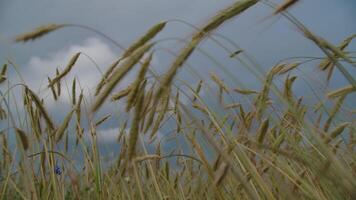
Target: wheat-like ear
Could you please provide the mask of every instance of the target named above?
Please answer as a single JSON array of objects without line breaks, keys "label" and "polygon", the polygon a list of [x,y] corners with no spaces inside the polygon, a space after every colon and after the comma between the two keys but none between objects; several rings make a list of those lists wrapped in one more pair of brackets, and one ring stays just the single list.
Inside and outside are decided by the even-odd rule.
[{"label": "wheat-like ear", "polygon": [[147,44],[139,48],[126,59],[124,63],[120,66],[120,68],[115,71],[112,75],[109,82],[106,85],[106,86],[101,93],[97,96],[96,100],[93,105],[91,110],[94,112],[101,106],[114,88],[120,81],[132,68],[135,64],[137,64],[144,54],[145,53],[152,47],[152,44]]},{"label": "wheat-like ear", "polygon": [[63,136],[63,135],[67,129],[68,126],[73,114],[75,110],[76,109],[72,109],[67,115],[63,121],[63,122],[60,127],[56,130],[55,135],[55,141],[58,142],[60,141]]},{"label": "wheat-like ear", "polygon": [[[333,59],[327,58],[326,58],[319,64],[319,68],[323,71],[329,70],[328,71],[327,78],[328,82],[331,78],[334,68],[334,63]],[[342,41],[342,43],[336,48],[338,49],[342,52],[351,42],[356,36],[356,34],[355,34],[351,36]],[[335,54],[334,56],[333,54],[334,59],[338,59],[339,56]]]},{"label": "wheat-like ear", "polygon": [[349,126],[350,123],[348,122],[344,122],[346,123],[342,123],[338,126],[333,129],[325,140],[326,143],[328,143],[332,140],[334,139],[343,132],[345,128]]},{"label": "wheat-like ear", "polygon": [[123,58],[120,58],[118,59],[112,63],[98,84],[96,88],[95,95],[96,97],[99,94],[102,88],[108,81],[108,79],[111,74],[118,65],[122,59]]},{"label": "wheat-like ear", "polygon": [[297,78],[297,76],[294,76],[290,78],[289,77],[288,75],[285,81],[284,88],[284,97],[290,101],[292,101],[293,98],[292,85]]},{"label": "wheat-like ear", "polygon": [[75,107],[76,117],[76,145],[78,145],[79,141],[79,140],[82,136],[84,132],[83,127],[82,129],[80,124],[81,122],[81,105],[83,98],[83,90],[81,90],[77,103]]},{"label": "wheat-like ear", "polygon": [[130,130],[128,150],[127,153],[128,157],[128,161],[131,161],[135,153],[136,145],[138,138],[140,128],[139,130],[139,128],[141,116],[141,113],[143,105],[145,89],[145,82],[144,82],[141,87],[140,90],[140,95],[139,93],[137,104],[135,108],[135,113],[131,128]]},{"label": "wheat-like ear", "polygon": [[342,95],[344,96],[340,96],[337,101],[333,109],[330,111],[329,116],[324,125],[324,130],[325,132],[328,131],[329,128],[332,121],[336,115],[339,111],[346,97],[346,95]]},{"label": "wheat-like ear", "polygon": [[95,123],[95,127],[99,126],[101,124],[111,117],[111,114],[109,114],[105,116],[100,119]]},{"label": "wheat-like ear", "polygon": [[83,90],[81,90],[77,103],[75,107],[77,118],[78,123],[80,124],[81,118],[81,105],[83,98]]},{"label": "wheat-like ear", "polygon": [[275,75],[281,71],[284,65],[277,65],[273,67],[272,68],[268,73],[264,82],[263,88],[261,92],[258,96],[255,102],[256,110],[257,108],[256,114],[258,119],[260,119],[264,112],[266,108],[269,94],[273,79]]},{"label": "wheat-like ear", "polygon": [[[58,98],[61,94],[61,82],[59,81],[54,85],[56,85],[57,93]],[[57,69],[56,67],[56,76],[58,77],[60,74],[58,67]]]},{"label": "wheat-like ear", "polygon": [[258,94],[258,92],[254,90],[244,89],[236,88],[232,90],[236,91],[235,92],[245,95],[256,94]]},{"label": "wheat-like ear", "polygon": [[136,98],[138,93],[139,88],[142,82],[144,81],[145,75],[148,69],[152,59],[153,55],[151,52],[150,54],[145,60],[143,63],[141,68],[137,75],[137,77],[132,85],[132,90],[129,94],[127,101],[126,111],[128,112],[135,103]]},{"label": "wheat-like ear", "polygon": [[222,163],[218,169],[217,169],[215,177],[214,184],[215,186],[219,186],[224,178],[225,178],[228,172],[229,166],[228,164],[224,163]]},{"label": "wheat-like ear", "polygon": [[74,107],[76,104],[76,78],[74,78],[72,84],[72,103]]},{"label": "wheat-like ear", "polygon": [[1,107],[1,104],[0,106],[0,120],[2,120],[6,119],[7,115],[6,111]]},{"label": "wheat-like ear", "polygon": [[54,130],[55,128],[55,126],[52,120],[49,116],[48,112],[47,112],[38,96],[31,90],[27,87],[25,89],[25,94],[28,94],[36,105],[38,109],[44,118],[46,122],[48,127],[50,130]]},{"label": "wheat-like ear", "polygon": [[64,76],[68,74],[77,61],[81,53],[79,52],[77,53],[73,56],[72,57],[71,59],[64,70],[63,71],[63,72],[56,76],[49,85],[48,87],[51,87],[52,86],[61,80]]},{"label": "wheat-like ear", "polygon": [[269,120],[267,119],[263,121],[257,133],[257,142],[260,144],[262,144],[266,134],[268,131],[269,124]]},{"label": "wheat-like ear", "polygon": [[349,94],[353,92],[356,92],[356,87],[354,87],[351,85],[347,86],[346,86],[342,88],[332,91],[328,93],[327,94],[328,98],[335,98]]},{"label": "wheat-like ear", "polygon": [[150,136],[151,140],[153,138],[159,129],[161,124],[165,117],[168,109],[170,97],[169,93],[167,93],[166,96],[164,96],[161,102],[160,112],[159,112],[156,120],[153,126]]},{"label": "wheat-like ear", "polygon": [[0,80],[0,84],[4,82],[6,79],[7,68],[7,64],[4,64],[2,70],[1,69]]},{"label": "wheat-like ear", "polygon": [[122,57],[125,58],[132,54],[135,50],[144,45],[154,37],[165,27],[166,23],[167,22],[162,22],[160,23],[159,23],[150,28],[146,33],[131,45],[124,53]]},{"label": "wheat-like ear", "polygon": [[18,128],[15,128],[15,130],[19,137],[22,145],[25,151],[29,148],[29,144],[28,139],[25,132],[22,130]]},{"label": "wheat-like ear", "polygon": [[165,75],[161,82],[161,86],[157,91],[155,97],[155,102],[161,97],[163,93],[167,91],[167,87],[171,84],[178,70],[185,62],[190,56],[198,45],[204,39],[206,35],[210,33],[221,25],[226,21],[241,13],[258,2],[258,0],[240,0],[227,8],[223,10],[212,18],[206,25],[193,35],[191,40],[180,52]]},{"label": "wheat-like ear", "polygon": [[297,62],[297,63],[284,64],[282,68],[278,73],[278,75],[282,75],[289,72],[290,71],[298,67],[301,63]]},{"label": "wheat-like ear", "polygon": [[203,80],[200,80],[196,88],[194,93],[197,94],[193,96],[193,98],[192,102],[195,102],[197,98],[197,97],[199,94],[203,84]]},{"label": "wheat-like ear", "polygon": [[297,0],[285,0],[281,5],[277,7],[273,14],[277,14],[282,12],[286,10],[297,3],[299,1]]},{"label": "wheat-like ear", "polygon": [[[54,100],[57,100],[57,96],[54,86],[50,86],[50,89],[54,98]],[[49,78],[51,77],[47,77],[48,81],[48,83],[51,83],[53,81]]]},{"label": "wheat-like ear", "polygon": [[214,72],[210,72],[211,79],[222,89],[220,90],[226,91],[224,92],[229,93],[229,90],[223,81],[223,80],[220,79]]},{"label": "wheat-like ear", "polygon": [[132,87],[130,84],[128,87],[120,91],[112,96],[111,99],[113,101],[117,101],[126,96],[129,95],[132,89]]},{"label": "wheat-like ear", "polygon": [[238,50],[236,51],[232,53],[231,53],[229,57],[232,58],[236,57],[238,55],[244,51],[242,50]]},{"label": "wheat-like ear", "polygon": [[29,32],[16,36],[15,41],[18,42],[26,42],[30,40],[34,40],[39,38],[43,36],[60,28],[64,27],[64,25],[58,24],[49,24],[47,25],[41,26],[37,28],[31,32]]},{"label": "wheat-like ear", "polygon": [[232,109],[240,107],[242,105],[239,103],[230,103],[232,104],[228,104],[223,107],[226,109]]}]

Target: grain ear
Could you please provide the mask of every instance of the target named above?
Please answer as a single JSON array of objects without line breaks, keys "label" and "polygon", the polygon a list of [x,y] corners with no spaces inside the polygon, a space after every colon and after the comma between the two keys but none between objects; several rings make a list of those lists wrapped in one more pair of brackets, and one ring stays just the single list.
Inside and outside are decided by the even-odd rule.
[{"label": "grain ear", "polygon": [[282,4],[277,7],[273,14],[275,15],[287,10],[288,9],[297,3],[300,0],[285,0]]},{"label": "grain ear", "polygon": [[52,81],[49,85],[48,87],[50,87],[57,83],[58,82],[65,76],[69,73],[77,61],[81,53],[79,52],[72,56],[72,57],[66,67],[63,71],[63,72],[57,75]]},{"label": "grain ear", "polygon": [[25,132],[22,130],[18,128],[15,129],[15,130],[20,139],[22,145],[25,151],[28,150],[29,146],[29,143],[28,138]]},{"label": "grain ear", "polygon": [[64,25],[58,24],[49,24],[47,25],[41,26],[37,28],[31,32],[29,32],[16,36],[15,41],[18,42],[26,42],[28,41],[37,39],[60,28],[64,27]]},{"label": "grain ear", "polygon": [[153,44],[147,44],[139,48],[128,57],[122,64],[112,75],[109,82],[108,82],[103,90],[97,97],[92,107],[91,111],[94,112],[101,107],[101,106],[114,88],[122,79],[133,67],[136,63],[137,64],[144,54],[151,48]]},{"label": "grain ear", "polygon": [[8,67],[7,64],[4,64],[2,70],[1,69],[0,80],[0,84],[4,82],[7,78],[6,79],[7,67]]},{"label": "grain ear", "polygon": [[236,16],[257,3],[259,0],[242,0],[235,3],[222,11],[216,15],[204,26],[193,35],[191,40],[180,52],[176,58],[173,62],[170,68],[166,73],[162,79],[160,87],[157,91],[154,99],[157,101],[161,97],[164,92],[167,92],[167,88],[172,82],[177,73],[178,69],[183,65],[193,52],[199,44],[205,37],[207,35],[216,29],[223,24],[223,23]]}]

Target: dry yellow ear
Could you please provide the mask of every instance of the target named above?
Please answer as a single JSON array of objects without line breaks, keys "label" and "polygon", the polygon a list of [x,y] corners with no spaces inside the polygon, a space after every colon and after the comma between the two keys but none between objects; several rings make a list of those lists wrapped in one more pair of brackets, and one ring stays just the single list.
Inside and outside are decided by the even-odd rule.
[{"label": "dry yellow ear", "polygon": [[274,14],[274,15],[282,12],[288,9],[292,6],[296,4],[299,1],[297,0],[285,0],[282,4],[277,7],[273,14]]},{"label": "dry yellow ear", "polygon": [[18,128],[15,129],[15,130],[19,137],[22,145],[25,151],[29,148],[28,137],[27,139],[26,133],[22,130]]},{"label": "dry yellow ear", "polygon": [[4,64],[2,70],[1,69],[0,80],[0,84],[6,80],[7,78],[6,79],[7,68],[7,64]]},{"label": "dry yellow ear", "polygon": [[39,38],[47,34],[65,26],[66,25],[54,24],[49,24],[47,25],[41,26],[35,29],[34,31],[25,33],[20,35],[16,36],[15,41],[18,42],[26,42],[30,40],[34,40]]},{"label": "dry yellow ear", "polygon": [[48,87],[50,87],[57,83],[58,82],[65,76],[68,74],[73,67],[77,61],[81,53],[79,52],[77,53],[73,56],[72,57],[66,67],[63,71],[63,72],[59,74],[53,79],[51,83],[50,82]]},{"label": "dry yellow ear", "polygon": [[326,94],[330,98],[336,98],[342,96],[346,96],[348,94],[356,91],[356,87],[354,87],[351,85],[347,86],[346,86],[342,88],[332,91]]},{"label": "dry yellow ear", "polygon": [[93,105],[91,110],[94,112],[98,110],[115,87],[134,66],[138,63],[145,53],[149,51],[153,45],[152,43],[150,44],[146,44],[142,46],[137,49],[122,63],[118,69],[113,72],[108,83],[107,82],[106,86],[101,93],[97,96],[96,100]]}]

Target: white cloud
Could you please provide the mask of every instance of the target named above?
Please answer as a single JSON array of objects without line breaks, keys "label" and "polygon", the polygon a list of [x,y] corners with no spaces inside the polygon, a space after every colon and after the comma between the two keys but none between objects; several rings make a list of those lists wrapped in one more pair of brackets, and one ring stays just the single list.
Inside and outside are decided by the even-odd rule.
[{"label": "white cloud", "polygon": [[[100,143],[116,143],[119,135],[120,134],[120,130],[119,127],[114,127],[116,128],[100,129],[96,130],[97,137],[97,141]],[[159,131],[156,134],[156,136],[155,140],[151,141],[149,134],[145,134],[141,133],[141,135],[146,143],[152,143],[153,146],[156,146],[161,139],[163,139],[164,135]],[[128,128],[124,130],[124,135],[122,136],[128,136],[130,131],[130,128]],[[90,133],[86,132],[85,134],[88,140],[89,139],[91,138]]]},{"label": "white cloud", "polygon": [[[112,128],[108,129],[105,129],[97,130],[97,138],[98,142],[103,143],[115,143],[117,141],[119,134],[119,128]],[[126,129],[125,131],[127,132]]]}]

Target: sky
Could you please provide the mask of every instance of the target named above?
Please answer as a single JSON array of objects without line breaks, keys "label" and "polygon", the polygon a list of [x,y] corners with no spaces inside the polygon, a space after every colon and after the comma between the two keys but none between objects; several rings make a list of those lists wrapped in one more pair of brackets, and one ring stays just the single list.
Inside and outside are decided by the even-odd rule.
[{"label": "sky", "polygon": [[[86,95],[90,96],[90,91],[100,79],[100,71],[104,71],[120,55],[121,50],[107,40],[94,33],[78,28],[66,28],[55,32],[33,42],[16,44],[12,41],[16,35],[29,31],[38,26],[50,23],[64,23],[85,25],[101,31],[125,47],[129,46],[132,42],[152,26],[162,21],[178,19],[188,22],[198,27],[203,25],[217,12],[235,2],[231,0],[84,0],[63,0],[59,1],[37,0],[0,0],[0,64],[4,64],[8,58],[18,65],[18,70],[27,84],[40,93],[41,97],[48,98],[48,93],[43,89],[47,76],[54,76],[56,67],[63,68],[72,55],[79,51],[84,53],[66,80],[69,86],[74,77],[78,78],[82,87],[86,88]],[[323,55],[319,49],[302,35],[291,23],[279,16],[271,16],[272,10],[264,4],[260,3],[241,15],[231,20],[216,31],[232,40],[247,53],[253,57],[265,71],[282,59],[295,56],[319,56]],[[332,43],[337,44],[347,37],[356,33],[356,0],[302,0],[289,11],[315,33],[323,37]],[[245,87],[256,89],[260,87],[259,81],[245,68],[228,58],[228,54],[209,39],[199,46],[207,54],[213,57],[214,62],[198,50],[188,61],[192,68],[202,76],[206,76],[209,71],[215,71],[231,85],[243,83]],[[161,50],[156,54],[153,62],[156,70],[162,72],[167,70],[171,61],[174,57],[163,49],[168,48],[174,52],[178,52],[183,43],[176,40],[169,40],[159,44],[156,48]],[[165,28],[155,39],[172,38],[189,39],[194,30],[183,23],[172,21]],[[46,103],[50,110],[58,114],[54,116],[59,121],[68,110],[62,108],[69,104],[69,94],[63,93],[64,97],[58,102],[48,101]],[[106,123],[101,132],[102,142],[111,142],[117,134],[117,121],[113,120]],[[323,80],[326,76],[317,71],[315,63],[304,67],[307,78]],[[183,68],[179,74],[190,83],[194,84],[200,81],[187,68]],[[336,88],[348,84],[337,71],[329,87]],[[134,76],[132,72],[118,88],[124,88]],[[10,69],[9,79],[20,80],[14,69]],[[297,83],[296,90],[303,94],[306,86],[302,83]],[[349,105],[354,106],[354,96],[348,99]],[[103,115],[111,110],[107,107],[100,111]],[[221,40],[223,44],[234,50],[233,46]],[[356,46],[354,42],[349,49],[355,50]],[[355,75],[356,71],[350,68],[351,73]],[[222,70],[221,66],[225,67],[228,72]],[[240,81],[234,83],[234,77]],[[115,109],[115,113],[119,113],[119,108]]]}]

